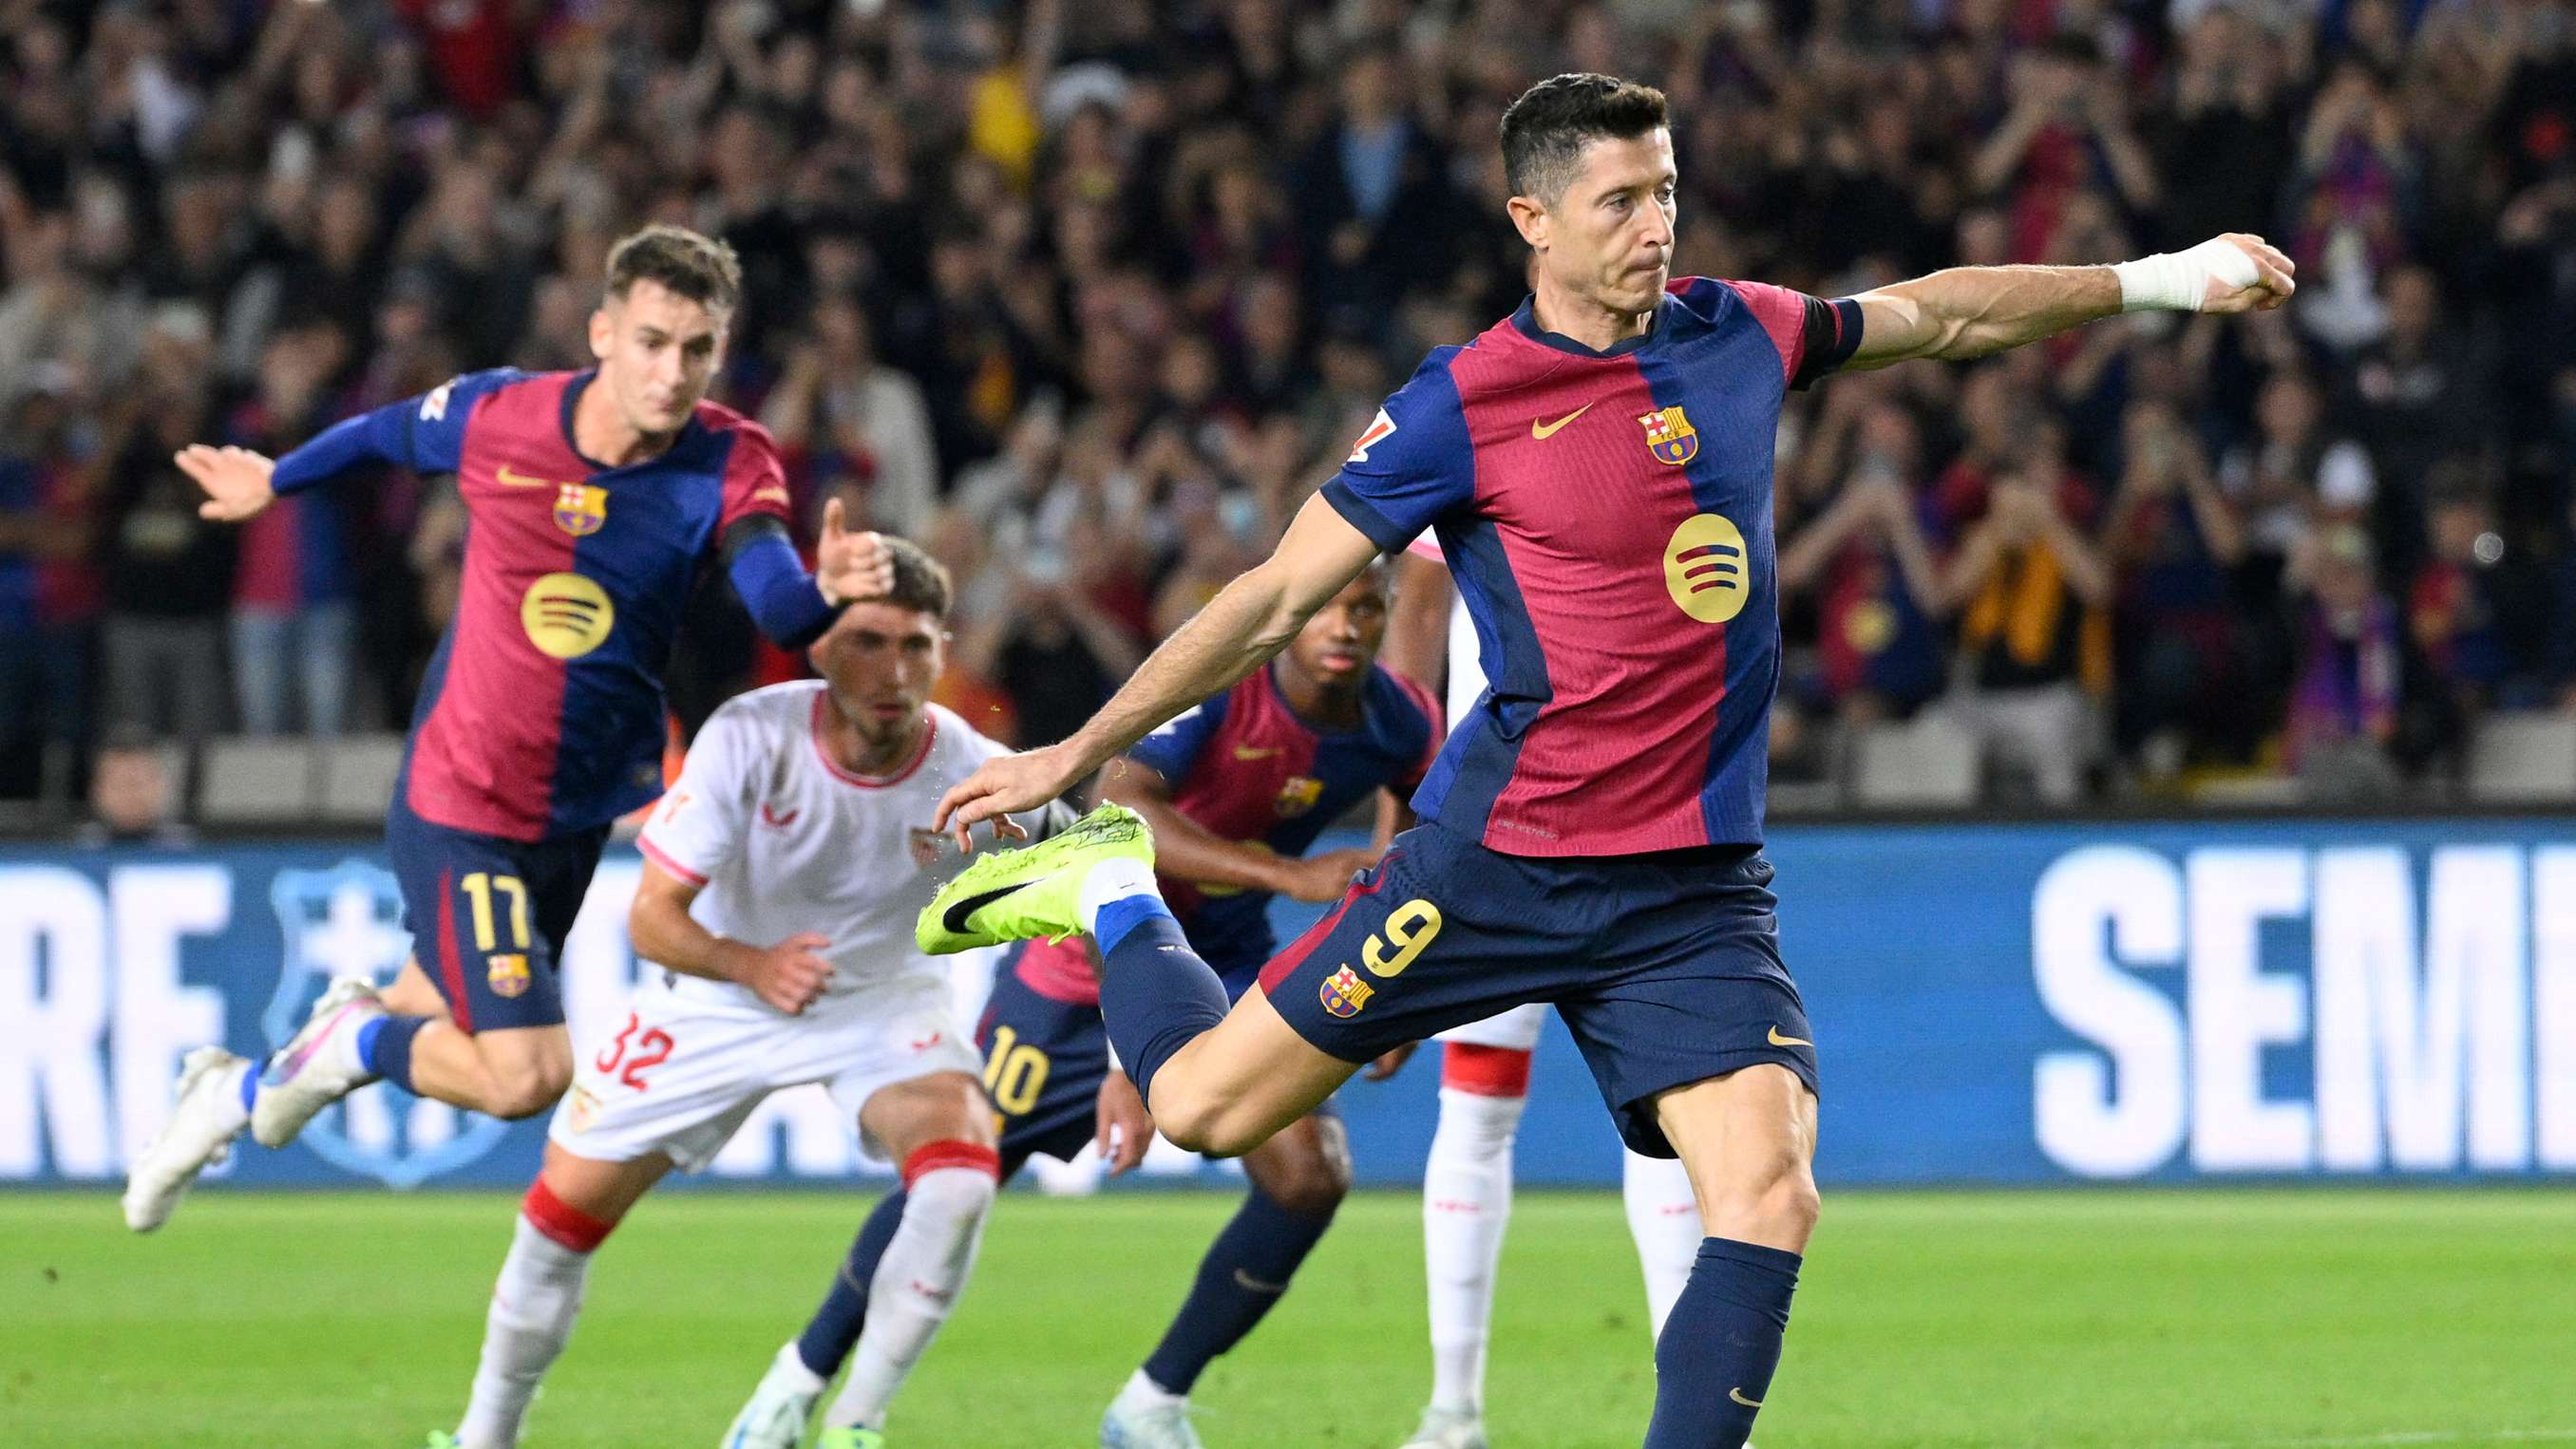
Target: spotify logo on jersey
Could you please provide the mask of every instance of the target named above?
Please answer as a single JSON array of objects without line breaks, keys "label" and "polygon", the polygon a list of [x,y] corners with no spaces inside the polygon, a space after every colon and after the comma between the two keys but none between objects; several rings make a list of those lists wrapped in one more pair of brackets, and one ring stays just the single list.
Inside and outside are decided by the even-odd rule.
[{"label": "spotify logo on jersey", "polygon": [[1715,514],[1698,514],[1681,523],[1671,535],[1664,552],[1665,577],[1671,597],[1686,615],[1702,623],[1723,624],[1740,613],[1749,595],[1749,553],[1741,532],[1728,518]]},{"label": "spotify logo on jersey", "polygon": [[522,625],[535,648],[556,659],[576,658],[595,650],[608,637],[614,622],[614,605],[600,585],[579,573],[560,572],[543,575],[531,584],[521,602]]}]

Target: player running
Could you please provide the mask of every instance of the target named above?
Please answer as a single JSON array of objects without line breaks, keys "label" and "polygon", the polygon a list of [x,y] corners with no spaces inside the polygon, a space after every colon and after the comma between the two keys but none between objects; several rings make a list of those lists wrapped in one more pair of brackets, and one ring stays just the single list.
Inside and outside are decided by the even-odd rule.
[{"label": "player running", "polygon": [[1661,93],[1601,75],[1565,75],[1534,86],[1507,110],[1501,133],[1513,221],[1536,255],[1535,295],[1469,346],[1436,348],[1274,550],[1167,640],[1095,717],[1063,743],[991,761],[941,803],[954,829],[1049,798],[1183,709],[1251,672],[1376,555],[1434,528],[1473,616],[1490,693],[1452,736],[1413,804],[1423,819],[1233,1006],[1154,892],[1150,832],[1111,806],[1054,843],[977,862],[924,913],[920,937],[939,950],[1083,929],[1098,941],[1108,1032],[1166,1136],[1203,1152],[1243,1153],[1307,1112],[1380,1051],[1533,999],[1555,1003],[1630,1147],[1686,1164],[1707,1236],[1659,1338],[1650,1449],[1742,1445],[1769,1390],[1804,1249],[1815,1221],[1816,1052],[1805,1013],[1778,951],[1771,867],[1761,852],[1767,717],[1780,666],[1772,508],[1772,443],[1784,393],[1844,366],[1987,355],[2129,309],[2244,312],[2279,306],[2293,291],[2289,261],[2256,237],[2232,235],[2113,267],[1959,267],[1832,303],[1768,285],[1669,277],[1677,175]]},{"label": "player running", "polygon": [[[1438,1033],[1443,1049],[1437,1125],[1424,1166],[1423,1221],[1433,1393],[1417,1429],[1400,1449],[1485,1449],[1482,1406],[1497,1268],[1512,1204],[1514,1141],[1527,1101],[1532,1063],[1548,1007],[1539,1001]],[[1472,719],[1487,685],[1477,662],[1474,625],[1434,537],[1416,538],[1397,565],[1399,580],[1385,654],[1392,667],[1425,682],[1446,676],[1445,704],[1449,719]],[[1677,1159],[1648,1157],[1623,1146],[1623,1197],[1647,1292],[1651,1343],[1686,1282],[1702,1238],[1688,1174]]]},{"label": "player running", "polygon": [[424,473],[454,472],[471,524],[458,611],[428,668],[387,822],[386,846],[416,945],[398,981],[382,995],[357,978],[334,982],[294,1038],[260,1067],[215,1045],[188,1055],[170,1119],[132,1166],[123,1205],[131,1228],[151,1231],[246,1123],[263,1146],[284,1146],[326,1105],[374,1079],[500,1118],[527,1118],[555,1103],[573,1069],[555,968],[612,822],[659,796],[666,713],[660,681],[683,608],[706,560],[717,557],[765,635],[796,648],[820,636],[843,601],[889,588],[890,567],[875,535],[845,531],[837,502],[826,509],[815,576],[806,574],[786,531],[790,502],[776,448],[765,429],[703,396],[720,364],[742,281],[732,249],[689,230],[657,224],[621,240],[608,256],[605,297],[588,324],[596,369],[577,373],[480,372],[336,425],[274,462],[246,449],[191,446],[176,461],[206,491],[205,517],[235,523],[355,465],[386,462]]},{"label": "player running", "polygon": [[[824,1083],[872,1155],[899,1164],[905,1189],[878,1245],[873,1320],[848,1389],[872,1430],[964,1287],[998,1179],[995,1123],[950,999],[949,972],[914,946],[910,920],[963,858],[927,825],[941,792],[1002,748],[926,698],[941,669],[951,584],[942,568],[909,542],[886,539],[896,578],[884,596],[852,603],[810,653],[822,679],[772,686],[729,700],[698,734],[681,775],[639,839],[646,862],[628,922],[638,955],[661,968],[641,985],[617,1030],[585,1044],[578,1076],[553,1117],[542,1171],[528,1192],[493,1297],[470,1405],[449,1444],[488,1449],[515,1444],[527,1408],[572,1329],[593,1250],[670,1168],[702,1169],[767,1095],[798,1084]],[[1054,805],[1016,822],[1031,832],[1071,818]],[[870,1432],[841,1440],[851,1446],[879,1443]]]},{"label": "player running", "polygon": [[[1138,742],[1105,776],[1104,794],[1150,820],[1161,843],[1162,883],[1190,940],[1235,995],[1247,990],[1273,948],[1266,912],[1274,893],[1312,902],[1334,900],[1378,852],[1351,848],[1303,856],[1326,827],[1375,793],[1418,785],[1441,740],[1437,710],[1426,691],[1375,664],[1387,617],[1386,568],[1370,566],[1339,591],[1271,664]],[[1189,1392],[1205,1366],[1243,1338],[1273,1306],[1328,1226],[1350,1185],[1349,1152],[1340,1119],[1323,1103],[1244,1156],[1252,1191],[1203,1259],[1191,1290],[1161,1341],[1106,1410],[1099,1442],[1114,1449],[1179,1449],[1200,1443],[1187,1419]],[[1133,1085],[1113,1066],[1100,1017],[1098,980],[1086,941],[1031,941],[999,976],[978,1030],[987,1087],[1004,1115],[1000,1159],[1005,1180],[1034,1152],[1069,1159],[1095,1138],[1114,1151],[1113,1174],[1140,1161],[1154,1133]],[[899,1192],[878,1205],[805,1332],[783,1350],[736,1423],[743,1449],[791,1449],[814,1400],[856,1341],[863,1361],[880,1330],[869,1285],[885,1281],[880,1261],[906,1198]],[[831,1431],[876,1422],[856,1374],[825,1415]]]}]

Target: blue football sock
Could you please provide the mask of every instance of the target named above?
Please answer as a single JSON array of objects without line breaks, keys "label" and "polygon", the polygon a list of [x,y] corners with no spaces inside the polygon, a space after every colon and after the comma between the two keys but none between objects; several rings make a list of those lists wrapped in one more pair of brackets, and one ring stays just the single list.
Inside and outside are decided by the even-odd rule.
[{"label": "blue football sock", "polygon": [[254,1106],[260,1078],[264,1069],[264,1062],[253,1059],[243,1075],[239,1091],[240,1104],[246,1113]]},{"label": "blue football sock", "polygon": [[1173,1394],[1186,1394],[1209,1363],[1239,1342],[1281,1298],[1292,1275],[1331,1224],[1331,1212],[1316,1217],[1292,1212],[1256,1188],[1204,1256],[1192,1289],[1158,1346],[1142,1367],[1156,1385]]},{"label": "blue football sock", "polygon": [[1656,1344],[1657,1397],[1644,1449],[1740,1449],[1750,1433],[1778,1362],[1801,1261],[1798,1253],[1712,1236],[1703,1241],[1688,1281],[1667,1319]]},{"label": "blue football sock", "polygon": [[407,1092],[415,1091],[411,1075],[411,1056],[415,1038],[430,1022],[432,1018],[386,1015],[365,1023],[360,1027],[356,1043],[357,1054],[364,1069]]},{"label": "blue football sock", "polygon": [[844,1263],[837,1269],[829,1291],[796,1342],[798,1355],[808,1369],[826,1381],[836,1376],[862,1334],[869,1288],[880,1260],[899,1227],[908,1196],[900,1188],[881,1199],[856,1236]]},{"label": "blue football sock", "polygon": [[1143,893],[1107,902],[1097,912],[1095,935],[1103,960],[1100,985],[1103,1020],[1119,1059],[1151,1110],[1153,1076],[1175,1052],[1225,1018],[1229,1002],[1219,978],[1190,947],[1181,927],[1157,895]]}]

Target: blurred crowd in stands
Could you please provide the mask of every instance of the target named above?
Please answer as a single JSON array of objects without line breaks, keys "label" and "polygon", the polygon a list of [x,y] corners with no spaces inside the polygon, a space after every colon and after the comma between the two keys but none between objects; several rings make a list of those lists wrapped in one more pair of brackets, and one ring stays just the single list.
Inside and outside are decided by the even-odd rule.
[{"label": "blurred crowd in stands", "polygon": [[[2280,243],[2301,268],[2294,306],[2244,323],[2137,315],[1971,366],[1914,365],[1835,379],[1793,399],[1777,448],[1780,568],[1790,652],[1773,749],[1782,781],[1828,778],[1850,733],[1931,714],[1975,735],[2003,790],[2043,802],[2158,794],[2229,774],[2300,779],[2321,799],[2443,789],[2490,711],[2576,709],[2576,7],[2565,0],[1603,0],[987,0],[365,0],[0,2],[0,796],[76,795],[102,742],[399,728],[455,593],[463,519],[442,478],[354,476],[233,530],[202,522],[170,452],[198,439],[281,451],[330,422],[480,366],[579,367],[606,246],[651,218],[721,233],[742,253],[750,289],[718,395],[776,431],[808,519],[836,492],[869,524],[923,540],[961,580],[947,701],[1021,744],[1061,737],[1166,633],[1265,548],[1427,346],[1473,337],[1526,291],[1494,137],[1502,107],[1534,78],[1583,68],[1650,80],[1672,97],[1681,179],[1678,269],[1845,294],[1953,263],[2111,261],[2243,229]],[[684,728],[734,688],[796,667],[763,654],[719,579],[696,607],[673,690]]]}]

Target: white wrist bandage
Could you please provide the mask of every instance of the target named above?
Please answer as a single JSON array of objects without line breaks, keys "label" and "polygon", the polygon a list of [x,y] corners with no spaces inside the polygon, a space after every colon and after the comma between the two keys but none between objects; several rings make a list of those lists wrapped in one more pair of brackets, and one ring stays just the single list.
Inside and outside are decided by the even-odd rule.
[{"label": "white wrist bandage", "polygon": [[2234,288],[2254,284],[2260,273],[2252,256],[2233,242],[2215,238],[2177,253],[2161,253],[2111,266],[2121,286],[2123,311],[2160,310],[2199,311],[2207,297],[2207,283],[2214,279]]}]

